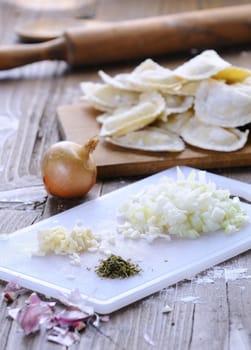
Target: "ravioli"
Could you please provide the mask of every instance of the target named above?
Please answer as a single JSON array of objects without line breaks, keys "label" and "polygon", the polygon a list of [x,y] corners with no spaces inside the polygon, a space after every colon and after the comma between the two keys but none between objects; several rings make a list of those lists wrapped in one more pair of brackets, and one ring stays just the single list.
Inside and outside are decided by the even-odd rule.
[{"label": "ravioli", "polygon": [[203,122],[212,125],[224,127],[237,127],[245,125],[251,122],[251,94],[246,92],[235,85],[228,85],[221,81],[212,80],[208,80],[202,82],[196,93],[194,106],[196,117]]},{"label": "ravioli", "polygon": [[166,112],[166,116],[168,116],[175,113],[180,113],[184,112],[188,110],[193,106],[194,98],[191,96],[182,96],[170,95],[166,95],[164,94],[163,96],[166,104],[165,111]]},{"label": "ravioli", "polygon": [[140,64],[132,73],[128,78],[128,79],[133,86],[142,91],[157,90],[161,92],[169,91],[175,87],[179,87],[181,84],[181,79],[174,75],[173,71],[167,68],[162,67],[152,60],[151,59],[147,59]]},{"label": "ravioli", "polygon": [[205,50],[199,54],[174,69],[170,69],[159,64],[150,58],[146,59],[129,72],[122,73],[112,76],[101,70],[98,72],[101,82],[85,82],[81,84],[84,99],[101,113],[95,118],[100,125],[99,136],[109,142],[127,148],[151,151],[167,151],[174,152],[183,150],[187,144],[209,150],[230,152],[244,147],[247,142],[249,130],[241,131],[237,128],[246,126],[251,123],[251,70],[233,65],[222,58],[213,50]]},{"label": "ravioli", "polygon": [[163,130],[167,130],[173,132],[177,134],[180,134],[183,127],[188,120],[194,116],[194,112],[191,110],[185,112],[169,115],[167,120],[165,122],[162,117],[154,123],[155,126],[160,128]]},{"label": "ravioli", "polygon": [[106,141],[116,145],[132,149],[136,149],[140,150],[158,152],[179,152],[185,150],[185,145],[181,138],[176,134],[170,131],[164,130],[160,128],[154,127],[146,127],[146,128],[128,133],[126,135],[118,136],[106,137]]},{"label": "ravioli", "polygon": [[107,118],[105,118],[100,132],[100,136],[108,136],[115,135],[120,136],[132,131],[140,129],[154,121],[164,110],[165,104],[163,97],[159,93],[155,92],[141,94],[139,103],[129,109],[120,110],[116,110]]},{"label": "ravioli", "polygon": [[231,66],[231,64],[224,60],[213,50],[206,50],[201,53],[182,65],[175,69],[174,72],[177,76],[187,80],[202,80],[207,79],[218,73],[226,68]]},{"label": "ravioli", "polygon": [[139,94],[135,92],[124,90],[119,89],[105,84],[97,84],[89,82],[81,83],[81,88],[84,94],[84,98],[83,99],[87,101],[93,105],[97,109],[103,111],[109,111],[122,106],[130,106],[135,104],[138,102]]},{"label": "ravioli", "polygon": [[112,77],[103,71],[101,69],[98,73],[103,82],[112,87],[124,90],[135,91],[141,91],[136,89],[135,89],[131,83],[130,83],[128,77],[129,79],[130,74],[128,73],[123,73],[119,74],[114,77]]},{"label": "ravioli", "polygon": [[212,125],[208,125],[202,122],[195,117],[193,117],[182,127],[181,135],[184,141],[189,144],[203,149],[227,152],[235,151],[243,147],[247,141],[249,130],[241,131],[236,128],[223,128],[218,126]]},{"label": "ravioli", "polygon": [[195,96],[199,86],[201,82],[200,80],[196,81],[188,81],[184,80],[180,85],[168,91],[170,95],[171,94],[174,94],[180,96]]}]

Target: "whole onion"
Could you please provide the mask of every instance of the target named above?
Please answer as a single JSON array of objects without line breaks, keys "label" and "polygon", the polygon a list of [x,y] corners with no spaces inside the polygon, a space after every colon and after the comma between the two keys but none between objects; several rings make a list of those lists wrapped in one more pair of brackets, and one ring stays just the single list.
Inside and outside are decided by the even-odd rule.
[{"label": "whole onion", "polygon": [[93,158],[92,153],[95,149],[98,143],[98,138],[94,137],[89,140],[83,145],[78,144],[70,141],[63,141],[53,144],[44,154],[41,164],[41,172],[43,181],[48,194],[63,198],[71,198],[80,197],[84,195],[93,187],[96,182],[97,172],[96,164]]}]

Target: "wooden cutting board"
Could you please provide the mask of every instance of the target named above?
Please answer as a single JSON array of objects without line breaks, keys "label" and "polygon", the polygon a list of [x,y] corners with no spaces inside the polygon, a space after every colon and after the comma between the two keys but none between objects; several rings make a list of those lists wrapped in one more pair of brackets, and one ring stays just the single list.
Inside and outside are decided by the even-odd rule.
[{"label": "wooden cutting board", "polygon": [[[173,166],[184,165],[204,169],[241,166],[247,166],[251,165],[251,137],[246,145],[243,149],[233,152],[223,152],[207,151],[197,148],[189,146],[182,152],[177,153],[165,152],[159,152],[155,153],[151,152],[131,150],[109,144],[104,141],[100,141],[93,155],[97,164],[99,178],[113,178],[121,176],[147,175],[155,173]],[[93,136],[98,135],[100,127],[95,118],[99,113],[88,105],[82,103],[80,104],[68,105],[60,106],[57,111],[58,120],[61,133],[63,138],[81,144]]]}]

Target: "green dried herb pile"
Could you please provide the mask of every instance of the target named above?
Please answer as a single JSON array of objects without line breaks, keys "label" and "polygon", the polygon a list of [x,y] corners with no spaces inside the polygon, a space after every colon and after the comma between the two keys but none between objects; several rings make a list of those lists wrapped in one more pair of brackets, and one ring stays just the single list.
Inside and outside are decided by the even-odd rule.
[{"label": "green dried herb pile", "polygon": [[122,279],[138,274],[141,270],[138,265],[131,262],[131,259],[125,260],[120,256],[115,256],[117,255],[111,254],[107,259],[101,260],[99,265],[95,267],[95,271],[100,277],[109,278],[113,279],[118,278]]}]

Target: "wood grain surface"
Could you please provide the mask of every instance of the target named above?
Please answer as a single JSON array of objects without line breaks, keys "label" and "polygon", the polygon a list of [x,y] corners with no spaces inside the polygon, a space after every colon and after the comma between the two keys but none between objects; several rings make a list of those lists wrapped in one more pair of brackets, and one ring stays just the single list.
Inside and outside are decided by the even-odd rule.
[{"label": "wood grain surface", "polygon": [[[99,180],[86,197],[67,201],[47,196],[42,183],[40,172],[40,164],[43,153],[52,144],[62,138],[57,119],[57,111],[59,107],[67,105],[75,106],[79,104],[81,93],[79,87],[80,81],[97,81],[97,70],[102,69],[113,75],[133,68],[137,62],[118,63],[114,65],[104,65],[100,64],[95,67],[73,70],[63,61],[43,61],[15,69],[0,71],[0,113],[1,121],[8,121],[8,131],[4,128],[4,124],[0,124],[0,233],[10,233],[79,204],[124,186],[137,180],[139,176],[121,176],[104,180]],[[251,255],[249,251],[188,280],[182,281],[151,296],[110,315],[109,322],[101,324],[100,329],[90,326],[82,333],[80,342],[73,345],[70,349],[121,350],[153,349],[184,350],[234,350],[251,349]],[[194,10],[251,3],[250,1],[218,0],[189,0],[185,1],[151,0],[97,0],[88,2],[77,15],[92,17],[97,20],[115,21],[169,14]],[[0,2],[0,45],[21,44],[14,31],[15,25],[33,19],[47,17],[75,16],[74,11],[33,9],[15,5],[14,0]],[[18,324],[7,317],[8,305],[1,299],[0,326],[0,350],[25,349],[34,350],[65,349],[65,347],[47,341],[45,331],[26,338],[20,330]],[[220,160],[211,171],[246,182],[251,184],[250,154],[241,168],[229,160],[231,167],[224,168]],[[241,65],[251,68],[251,53],[249,47],[238,48],[232,47],[227,50],[220,50],[221,55],[235,64]],[[160,57],[159,63],[173,66],[192,56],[192,52],[185,56]],[[11,306],[16,307],[23,305],[29,293],[18,298]],[[162,314],[163,307],[168,304],[171,308],[171,313]],[[6,283],[1,282],[0,288],[2,292]],[[235,278],[227,278],[231,273],[235,274]],[[212,158],[217,159],[218,154],[212,154]],[[58,305],[59,311],[63,307]]]}]

